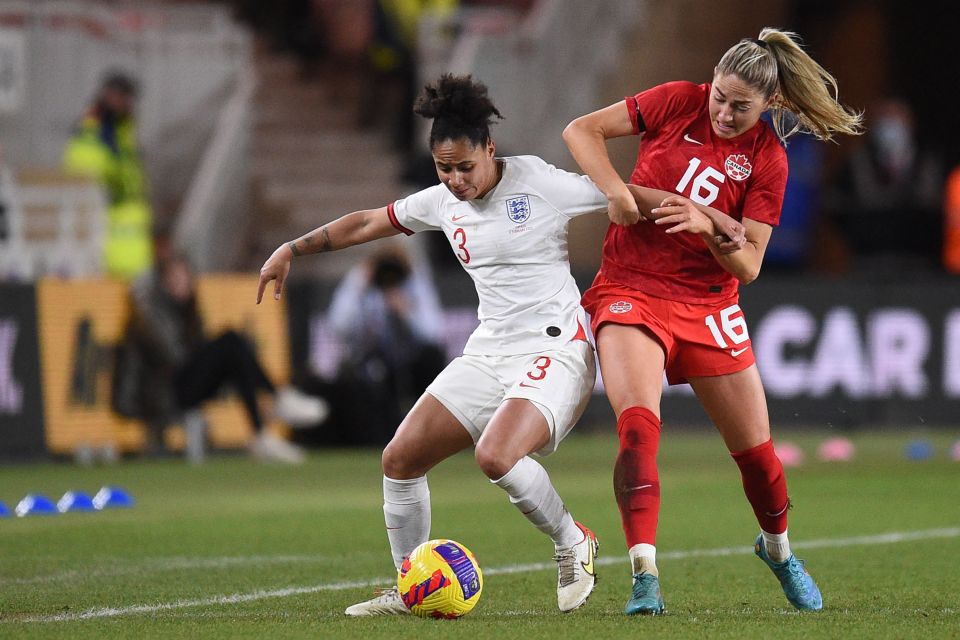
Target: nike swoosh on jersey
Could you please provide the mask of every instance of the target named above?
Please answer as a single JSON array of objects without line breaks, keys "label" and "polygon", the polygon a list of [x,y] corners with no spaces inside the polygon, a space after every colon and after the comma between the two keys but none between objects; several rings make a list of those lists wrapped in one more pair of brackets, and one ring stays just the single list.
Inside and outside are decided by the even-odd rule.
[{"label": "nike swoosh on jersey", "polygon": [[749,347],[745,347],[745,348],[738,350],[731,349],[730,353],[732,357],[737,357],[749,349]]},{"label": "nike swoosh on jersey", "polygon": [[457,222],[467,216],[467,214],[462,214],[464,215],[456,216],[452,216],[451,219],[452,222]]},{"label": "nike swoosh on jersey", "polygon": [[691,138],[688,134],[684,134],[683,139],[686,141],[699,145],[703,146],[703,142],[698,141]]},{"label": "nike swoosh on jersey", "polygon": [[526,383],[525,381],[521,381],[519,384],[520,387],[525,387],[539,389],[540,387]]}]

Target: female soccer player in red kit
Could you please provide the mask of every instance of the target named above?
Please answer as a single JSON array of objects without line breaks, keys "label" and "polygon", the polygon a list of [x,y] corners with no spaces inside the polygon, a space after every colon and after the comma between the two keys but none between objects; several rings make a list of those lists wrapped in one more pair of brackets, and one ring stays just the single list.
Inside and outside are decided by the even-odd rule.
[{"label": "female soccer player in red kit", "polygon": [[[656,462],[661,425],[659,408],[664,370],[670,384],[690,383],[739,467],[745,492],[762,529],[754,549],[779,579],[789,601],[798,609],[821,610],[820,590],[790,549],[787,534],[788,493],[782,465],[774,452],[764,394],[743,315],[738,304],[738,285],[756,279],[773,227],[778,223],[787,176],[787,157],[781,142],[801,130],[830,141],[836,133],[861,134],[861,116],[838,103],[836,80],[797,45],[794,34],[767,28],[755,39],[744,39],[725,52],[710,83],[669,82],[572,121],[563,137],[580,166],[608,196],[611,223],[604,242],[601,269],[582,302],[591,315],[606,392],[618,419],[619,451],[614,470],[614,486],[632,565],[634,589],[624,611],[629,615],[665,612],[654,555],[661,493]],[[643,137],[630,183],[677,194],[652,203],[633,196],[609,161],[604,140],[632,134]],[[713,207],[744,223],[747,244],[734,249],[697,205]],[[769,109],[772,126],[760,118]]]}]

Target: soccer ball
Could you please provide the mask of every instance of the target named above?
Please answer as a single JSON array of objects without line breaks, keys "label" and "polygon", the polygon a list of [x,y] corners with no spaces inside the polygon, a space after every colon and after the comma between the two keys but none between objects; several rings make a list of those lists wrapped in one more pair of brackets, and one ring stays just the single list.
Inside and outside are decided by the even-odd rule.
[{"label": "soccer ball", "polygon": [[413,614],[421,617],[444,618],[451,619],[460,617],[471,611],[479,600],[483,585],[481,570],[473,553],[460,543],[446,539],[434,539],[419,545],[403,562],[398,574],[398,586],[403,601]]}]

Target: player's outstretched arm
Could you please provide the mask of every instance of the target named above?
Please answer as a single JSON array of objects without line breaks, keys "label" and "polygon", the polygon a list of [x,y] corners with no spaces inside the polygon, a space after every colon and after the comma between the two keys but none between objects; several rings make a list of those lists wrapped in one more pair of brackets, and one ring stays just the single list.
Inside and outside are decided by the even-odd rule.
[{"label": "player's outstretched arm", "polygon": [[386,206],[377,209],[356,211],[318,228],[292,241],[283,244],[274,251],[261,268],[257,296],[257,305],[261,302],[265,288],[270,281],[275,281],[274,290],[274,299],[279,300],[294,257],[309,254],[333,251],[395,235],[401,232],[390,222]]}]

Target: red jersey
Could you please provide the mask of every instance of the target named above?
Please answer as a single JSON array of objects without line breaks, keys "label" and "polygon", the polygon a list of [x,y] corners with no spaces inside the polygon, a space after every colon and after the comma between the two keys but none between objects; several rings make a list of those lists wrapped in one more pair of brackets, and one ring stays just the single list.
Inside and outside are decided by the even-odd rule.
[{"label": "red jersey", "polygon": [[[708,107],[711,85],[672,81],[625,99],[635,133],[643,135],[630,183],[678,194],[726,213],[737,220],[748,218],[774,226],[778,224],[787,177],[786,153],[771,127],[763,121],[734,139],[719,138],[712,131]],[[642,220],[633,226],[610,225],[603,244],[601,271],[606,278],[656,297],[690,303],[701,303],[722,300],[737,294],[738,281],[720,265],[700,237],[689,233],[666,234],[666,228]]]}]

